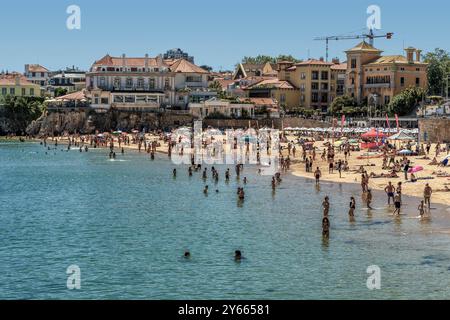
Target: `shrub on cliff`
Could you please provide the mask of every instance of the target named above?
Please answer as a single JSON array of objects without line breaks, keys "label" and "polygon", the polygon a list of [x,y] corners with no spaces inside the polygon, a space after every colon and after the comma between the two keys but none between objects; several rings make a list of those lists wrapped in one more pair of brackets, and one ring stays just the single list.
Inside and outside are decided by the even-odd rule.
[{"label": "shrub on cliff", "polygon": [[28,125],[34,120],[40,117],[44,109],[43,102],[44,98],[32,97],[17,97],[6,95],[8,96],[0,97],[0,103],[3,107],[3,112],[2,110],[3,117],[8,124],[9,131],[11,131],[6,133],[23,134]]}]

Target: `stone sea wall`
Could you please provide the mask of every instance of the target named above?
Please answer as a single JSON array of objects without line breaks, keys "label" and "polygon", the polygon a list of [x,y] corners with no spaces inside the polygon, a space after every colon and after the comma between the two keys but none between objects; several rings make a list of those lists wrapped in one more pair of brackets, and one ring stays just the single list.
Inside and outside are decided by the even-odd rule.
[{"label": "stone sea wall", "polygon": [[[142,130],[167,129],[185,125],[189,126],[193,124],[194,119],[191,114],[163,113],[156,113],[134,112],[111,110],[104,113],[97,113],[91,110],[87,109],[85,110],[70,110],[48,111],[27,127],[26,133],[32,135],[58,135],[66,132],[88,134],[98,132],[108,132],[111,130],[120,130],[128,132],[134,129]],[[324,122],[299,118],[285,118],[281,119],[244,120],[240,119],[207,119],[203,120],[203,127],[211,126],[217,128],[247,128],[250,124],[252,128],[271,127],[278,129],[289,127],[329,127],[329,124]]]},{"label": "stone sea wall", "polygon": [[420,140],[426,142],[424,141],[429,141],[433,143],[439,142],[443,143],[450,142],[450,119],[446,118],[429,118],[427,119],[420,119],[419,124]]}]

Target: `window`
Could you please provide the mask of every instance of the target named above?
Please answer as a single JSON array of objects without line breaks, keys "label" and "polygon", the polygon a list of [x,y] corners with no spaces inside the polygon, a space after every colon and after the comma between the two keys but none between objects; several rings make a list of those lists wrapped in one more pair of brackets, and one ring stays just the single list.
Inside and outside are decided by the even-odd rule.
[{"label": "window", "polygon": [[305,83],[301,84],[300,88],[303,93],[305,90],[305,84],[303,84]]},{"label": "window", "polygon": [[305,96],[303,93],[301,96],[301,102],[305,102]]},{"label": "window", "polygon": [[34,90],[34,88],[30,88],[30,96],[34,96],[35,95]]},{"label": "window", "polygon": [[10,88],[10,95],[15,95],[15,88]]},{"label": "window", "polygon": [[419,72],[420,72],[420,68],[416,68],[416,71]]},{"label": "window", "polygon": [[2,88],[2,95],[7,95],[7,89],[6,88]]},{"label": "window", "polygon": [[164,88],[166,89],[170,89],[170,79],[166,78],[165,81]]},{"label": "window", "polygon": [[405,78],[403,77],[400,78],[400,83],[402,87],[405,85]]},{"label": "window", "polygon": [[386,105],[390,103],[390,96],[384,96],[384,104]]},{"label": "window", "polygon": [[144,80],[143,78],[139,78],[137,82],[137,87],[139,88],[143,88],[144,86]]},{"label": "window", "polygon": [[303,80],[307,79],[306,78],[306,74],[303,72],[302,71],[300,79],[301,78]]},{"label": "window", "polygon": [[281,94],[280,97],[280,101],[281,103],[285,103],[286,99],[286,95],[285,94]]},{"label": "window", "polygon": [[126,86],[127,88],[131,88],[133,84],[133,79],[131,78],[127,78],[126,81]]},{"label": "window", "polygon": [[107,98],[101,98],[101,104],[108,104],[109,103],[109,99]]},{"label": "window", "polygon": [[319,84],[317,82],[313,82],[312,84],[311,82],[311,89],[314,90],[318,90],[319,88]]},{"label": "window", "polygon": [[151,89],[155,89],[155,80],[154,78],[150,78],[149,81],[149,88]]},{"label": "window", "polygon": [[420,86],[420,78],[416,78],[416,82],[415,80],[416,83],[416,86]]},{"label": "window", "polygon": [[21,92],[22,90],[22,96],[26,96],[26,89],[24,88],[22,88]]},{"label": "window", "polygon": [[120,78],[119,79],[118,77],[114,79],[114,87],[116,88],[120,88],[121,81]]},{"label": "window", "polygon": [[351,61],[351,67],[352,69],[356,69],[357,67],[357,61],[354,57]]},{"label": "window", "polygon": [[328,83],[321,83],[321,90],[328,90]]},{"label": "window", "polygon": [[328,80],[328,71],[322,71],[321,74],[321,80]]},{"label": "window", "polygon": [[125,103],[135,103],[135,96],[125,96]]},{"label": "window", "polygon": [[36,73],[34,72],[32,72],[32,77],[36,77]]},{"label": "window", "polygon": [[312,71],[312,80],[319,80],[319,71]]},{"label": "window", "polygon": [[41,72],[41,77],[44,77],[45,76],[44,72]]},{"label": "window", "polygon": [[321,102],[323,103],[327,103],[328,101],[328,94],[326,93],[322,93],[321,98]]},{"label": "window", "polygon": [[318,93],[312,93],[311,97],[312,103],[317,103],[319,99],[319,97]]},{"label": "window", "polygon": [[114,98],[114,103],[122,103],[124,102],[124,98],[123,96],[115,95]]},{"label": "window", "polygon": [[105,77],[101,77],[100,80],[100,87],[104,88],[106,83],[106,81]]}]

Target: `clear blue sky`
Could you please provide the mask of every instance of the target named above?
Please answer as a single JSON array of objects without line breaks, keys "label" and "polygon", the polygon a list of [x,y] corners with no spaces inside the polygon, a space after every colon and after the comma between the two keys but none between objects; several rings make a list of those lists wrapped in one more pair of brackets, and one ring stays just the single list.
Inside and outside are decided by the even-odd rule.
[{"label": "clear blue sky", "polygon": [[[395,32],[394,39],[389,41],[382,39],[374,44],[388,54],[401,54],[403,46],[414,46],[429,51],[439,47],[450,50],[448,15],[450,8],[449,2],[444,0],[368,0],[316,0],[312,1],[294,0],[260,1],[250,0],[173,0],[169,1],[139,0],[114,1],[92,0],[47,0],[33,1],[15,0],[2,3],[0,10],[1,43],[0,48],[0,69],[22,71],[24,63],[39,63],[51,69],[56,69],[72,65],[87,69],[93,62],[107,53],[114,55],[142,56],[147,53],[154,57],[170,48],[179,47],[194,56],[197,64],[207,64],[216,68],[230,69],[244,56],[263,54],[271,55],[288,54],[304,59],[309,56],[317,58],[325,55],[325,42],[313,41],[315,36],[334,35],[362,32],[366,25],[366,8],[373,3],[381,7],[382,30],[378,33]],[[66,7],[76,3],[81,9],[81,30],[70,31],[66,27]],[[356,44],[357,40],[331,42],[330,56],[344,58],[343,51]]]}]

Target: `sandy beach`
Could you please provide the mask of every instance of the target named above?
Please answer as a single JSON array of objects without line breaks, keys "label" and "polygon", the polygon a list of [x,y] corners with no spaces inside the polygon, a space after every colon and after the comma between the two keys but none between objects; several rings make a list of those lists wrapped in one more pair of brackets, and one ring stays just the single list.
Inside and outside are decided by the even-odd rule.
[{"label": "sandy beach", "polygon": [[[434,172],[440,171],[445,173],[450,176],[450,171],[449,167],[439,167],[436,165],[429,165],[434,155],[435,145],[432,145],[430,153],[430,160],[420,159],[423,156],[412,156],[408,157],[412,166],[422,166],[424,170],[416,174],[418,181],[413,183],[409,181],[405,181],[403,172],[397,173],[399,178],[370,178],[369,183],[369,188],[376,190],[384,190],[390,180],[394,186],[399,182],[402,182],[402,191],[405,195],[417,197],[422,199],[425,185],[427,182],[433,190],[432,198],[432,202],[450,206],[450,192],[445,192],[439,191],[450,185],[450,177],[438,177]],[[362,166],[370,174],[372,172],[377,175],[389,173],[382,169],[383,158],[359,159],[357,158],[368,151],[367,150],[353,151],[347,159],[349,166],[349,171],[346,172],[342,171],[341,178],[335,169],[334,173],[329,173],[328,162],[321,160],[320,156],[324,148],[326,140],[313,143],[316,148],[316,160],[313,166],[314,170],[318,165],[322,174],[321,180],[326,181],[344,183],[361,183],[361,174],[354,172]],[[299,151],[291,168],[293,175],[306,178],[314,179],[313,172],[306,172],[304,163],[300,161],[301,151]],[[344,152],[335,151],[335,162],[340,159],[344,160]],[[427,180],[421,180],[426,177],[434,178]],[[292,136],[288,140],[295,140]],[[400,160],[400,155],[395,158]],[[440,157],[444,156],[441,153]]]}]

